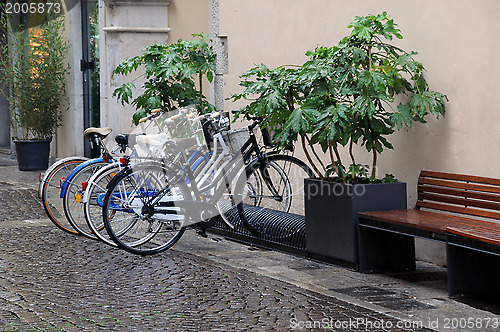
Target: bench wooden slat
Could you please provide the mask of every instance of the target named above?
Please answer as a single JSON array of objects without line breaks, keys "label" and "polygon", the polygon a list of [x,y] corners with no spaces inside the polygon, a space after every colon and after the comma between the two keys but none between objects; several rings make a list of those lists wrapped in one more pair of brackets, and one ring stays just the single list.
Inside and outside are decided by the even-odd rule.
[{"label": "bench wooden slat", "polygon": [[426,201],[418,201],[418,207],[425,208],[433,209],[450,212],[466,214],[467,215],[471,215],[488,218],[496,219],[500,219],[500,213],[491,211],[468,208],[458,206],[454,206],[443,204]]},{"label": "bench wooden slat", "polygon": [[430,193],[423,193],[420,195],[420,199],[425,201],[426,200],[462,206],[467,207],[475,207],[483,209],[487,209],[491,210],[500,211],[500,203],[479,200],[447,196]]},{"label": "bench wooden slat", "polygon": [[487,193],[483,193],[458,189],[454,189],[424,185],[417,185],[417,189],[419,193],[423,193],[430,192],[435,193],[452,196],[456,196],[460,197],[477,199],[490,201],[495,202],[500,202],[500,195],[489,194]]},{"label": "bench wooden slat", "polygon": [[419,177],[424,178],[428,177],[431,178],[436,178],[454,180],[458,181],[471,182],[487,184],[495,185],[496,186],[500,186],[500,179],[487,177],[467,175],[461,174],[450,173],[422,170]]},{"label": "bench wooden slat", "polygon": [[428,211],[414,210],[392,210],[388,211],[384,211],[362,212],[358,213],[360,226],[364,224],[363,219],[372,220],[403,225],[435,233],[444,235],[447,227],[455,227],[459,228],[466,227],[483,227],[493,229],[500,226],[497,223],[458,216],[455,216],[442,213]]},{"label": "bench wooden slat", "polygon": [[475,227],[474,228],[470,227],[447,227],[446,231],[453,234],[464,237],[500,246],[500,229],[498,224],[495,230],[495,228]]},{"label": "bench wooden slat", "polygon": [[498,187],[487,185],[467,183],[462,182],[458,182],[443,180],[427,178],[419,178],[418,184],[425,184],[438,186],[443,187],[455,188],[475,191],[482,192],[496,193],[500,193],[500,187]]}]

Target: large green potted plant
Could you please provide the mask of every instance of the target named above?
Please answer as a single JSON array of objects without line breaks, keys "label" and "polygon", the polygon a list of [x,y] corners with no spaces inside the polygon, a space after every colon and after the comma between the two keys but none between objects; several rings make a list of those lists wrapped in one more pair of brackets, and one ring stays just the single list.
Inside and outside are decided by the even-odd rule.
[{"label": "large green potted plant", "polygon": [[[393,20],[385,13],[358,17],[349,26],[352,30],[350,35],[342,39],[336,47],[319,47],[307,53],[309,60],[300,66],[284,66],[270,69],[263,65],[254,68],[242,75],[243,92],[231,97],[235,100],[242,98],[253,100],[240,112],[261,116],[276,134],[275,139],[281,148],[299,141],[307,159],[319,177],[305,181],[306,213],[306,248],[312,253],[333,258],[357,269],[359,261],[357,246],[358,238],[357,211],[406,208],[406,188],[404,183],[397,183],[392,175],[387,175],[382,179],[375,177],[379,155],[385,149],[393,149],[387,137],[404,126],[411,127],[414,122],[424,122],[427,115],[444,116],[446,96],[438,92],[431,91],[423,75],[424,67],[415,58],[416,52],[407,52],[387,42],[393,39],[402,37]],[[362,145],[373,157],[371,169],[367,166],[358,164],[355,157],[354,145]],[[342,156],[343,148],[351,161],[346,164]],[[404,96],[399,103],[395,105],[397,96]]]},{"label": "large green potted plant", "polygon": [[3,15],[1,19],[3,30],[7,32],[8,43],[1,46],[0,53],[1,79],[6,83],[5,88],[2,92],[9,102],[11,110],[11,123],[13,131],[13,136],[20,170],[40,170],[47,169],[49,160],[50,142],[57,129],[62,123],[62,115],[67,106],[67,78],[70,68],[66,61],[69,45],[68,41],[63,37],[64,20],[62,16],[57,18],[45,17],[41,24],[35,27],[29,28],[14,20],[14,17]]}]

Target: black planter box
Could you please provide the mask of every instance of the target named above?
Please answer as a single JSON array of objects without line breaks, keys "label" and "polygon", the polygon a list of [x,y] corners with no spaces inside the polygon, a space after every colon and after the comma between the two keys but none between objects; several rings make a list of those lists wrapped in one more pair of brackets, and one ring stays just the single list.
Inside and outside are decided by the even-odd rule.
[{"label": "black planter box", "polygon": [[331,258],[335,263],[359,270],[358,237],[358,212],[384,210],[407,209],[406,183],[368,184],[348,185],[340,183],[327,182],[316,179],[305,179],[305,212],[306,234],[306,251],[314,255],[321,257]]}]

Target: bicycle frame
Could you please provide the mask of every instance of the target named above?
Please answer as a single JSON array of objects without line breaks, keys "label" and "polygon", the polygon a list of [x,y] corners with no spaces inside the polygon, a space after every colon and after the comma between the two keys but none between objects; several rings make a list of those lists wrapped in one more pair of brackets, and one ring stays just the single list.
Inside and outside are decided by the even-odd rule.
[{"label": "bicycle frame", "polygon": [[[182,227],[198,223],[218,215],[216,204],[223,196],[227,191],[229,184],[239,176],[244,171],[247,176],[255,163],[251,163],[245,168],[245,164],[255,153],[257,161],[262,161],[266,159],[266,154],[261,152],[253,131],[256,124],[253,124],[248,127],[250,136],[240,149],[240,153],[233,156],[228,160],[224,160],[230,153],[221,133],[215,134],[213,138],[213,153],[209,161],[202,170],[199,175],[195,177],[190,167],[186,167],[186,160],[178,172],[168,181],[171,183],[176,183],[184,178],[189,179],[190,189],[192,197],[198,197],[202,200],[188,200],[176,201],[174,197],[169,197],[169,201],[163,198],[168,193],[169,187],[150,198],[145,204],[152,206],[152,214],[184,214],[190,218],[183,219]],[[264,180],[275,195],[277,192],[272,184],[268,180],[267,170],[261,166]],[[231,228],[235,227],[226,220],[224,220]],[[221,153],[217,153],[219,144],[221,148]],[[175,211],[171,208],[175,206]]]}]

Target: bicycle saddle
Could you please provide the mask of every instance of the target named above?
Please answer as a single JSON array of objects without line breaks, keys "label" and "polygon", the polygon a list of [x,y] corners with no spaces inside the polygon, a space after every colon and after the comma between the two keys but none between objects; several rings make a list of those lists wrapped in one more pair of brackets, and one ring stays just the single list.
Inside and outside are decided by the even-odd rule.
[{"label": "bicycle saddle", "polygon": [[95,127],[90,127],[84,130],[84,137],[87,138],[91,138],[94,136],[98,136],[102,139],[106,138],[112,131],[112,128],[108,127],[103,127],[99,128]]}]

